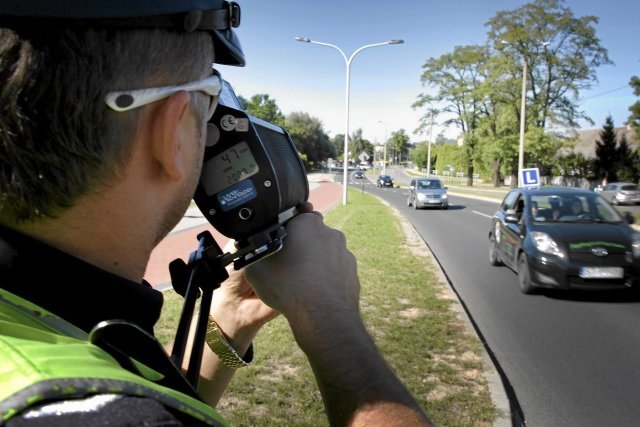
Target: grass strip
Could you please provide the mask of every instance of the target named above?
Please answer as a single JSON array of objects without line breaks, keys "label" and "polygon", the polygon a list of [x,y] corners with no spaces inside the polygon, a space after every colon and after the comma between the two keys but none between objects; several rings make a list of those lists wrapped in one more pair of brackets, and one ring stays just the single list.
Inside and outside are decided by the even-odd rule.
[{"label": "grass strip", "polygon": [[[324,216],[326,223],[346,234],[348,247],[357,258],[361,285],[361,310],[365,323],[386,360],[436,424],[442,426],[490,426],[496,416],[484,375],[484,362],[481,345],[451,305],[456,303],[448,290],[448,285],[441,282],[430,256],[403,231],[402,218],[375,197],[355,190],[349,190],[350,202],[345,206],[339,206]],[[280,317],[264,326],[254,343],[256,354],[251,367],[239,370],[217,408],[233,426],[328,426],[321,398],[312,373],[301,350],[297,347],[285,319]],[[156,331],[162,342],[169,342],[175,331],[181,307],[180,297],[168,290],[165,294],[165,307]]]}]

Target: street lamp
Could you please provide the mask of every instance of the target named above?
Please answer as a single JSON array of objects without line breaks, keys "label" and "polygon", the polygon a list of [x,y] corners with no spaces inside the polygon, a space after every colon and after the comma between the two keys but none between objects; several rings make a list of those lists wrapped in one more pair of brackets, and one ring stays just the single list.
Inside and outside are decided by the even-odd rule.
[{"label": "street lamp", "polygon": [[386,123],[379,120],[378,123],[383,124],[385,127],[385,136],[383,154],[383,170],[381,174],[386,175],[386,160],[387,148],[388,130],[387,125]]},{"label": "street lamp", "polygon": [[359,48],[352,53],[350,57],[347,57],[341,49],[335,45],[327,43],[312,40],[307,37],[295,37],[295,40],[306,43],[316,44],[333,48],[339,51],[345,61],[346,65],[345,111],[346,110],[345,122],[343,172],[343,205],[346,205],[347,201],[347,186],[348,164],[348,145],[349,123],[349,106],[350,72],[351,63],[354,57],[360,52],[365,49],[373,47],[394,44],[401,44],[405,41],[398,39],[394,39],[384,42],[366,45]]}]

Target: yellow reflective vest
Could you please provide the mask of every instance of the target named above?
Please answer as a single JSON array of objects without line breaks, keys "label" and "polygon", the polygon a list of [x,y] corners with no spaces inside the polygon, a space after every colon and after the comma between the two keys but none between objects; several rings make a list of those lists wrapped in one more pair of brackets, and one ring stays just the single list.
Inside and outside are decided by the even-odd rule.
[{"label": "yellow reflective vest", "polygon": [[[148,397],[158,401],[167,407],[173,408],[202,422],[214,426],[225,425],[224,420],[212,407],[193,397],[156,383],[121,367],[116,360],[105,351],[89,342],[87,333],[47,311],[11,293],[0,289],[0,425],[23,411],[41,403],[68,400],[102,394],[117,394],[139,397]],[[158,373],[147,368],[148,378],[158,377]]]}]

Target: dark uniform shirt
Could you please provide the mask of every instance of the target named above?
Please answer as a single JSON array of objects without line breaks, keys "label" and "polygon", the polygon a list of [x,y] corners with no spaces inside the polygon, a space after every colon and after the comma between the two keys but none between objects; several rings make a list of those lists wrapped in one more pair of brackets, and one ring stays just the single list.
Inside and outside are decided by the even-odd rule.
[{"label": "dark uniform shirt", "polygon": [[[26,236],[0,226],[0,287],[36,304],[88,332],[100,321],[114,319],[126,320],[153,334],[153,326],[160,316],[163,300],[161,292],[155,290],[147,283],[136,283],[105,271]],[[113,396],[105,396],[105,399],[91,399],[51,411],[25,413],[11,419],[7,427],[56,425],[65,426],[181,426],[186,425],[179,415],[150,398]]]}]

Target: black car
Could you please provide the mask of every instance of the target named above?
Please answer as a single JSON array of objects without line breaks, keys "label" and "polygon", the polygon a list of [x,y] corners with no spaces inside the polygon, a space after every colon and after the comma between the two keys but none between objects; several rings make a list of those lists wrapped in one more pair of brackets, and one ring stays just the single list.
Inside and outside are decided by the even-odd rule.
[{"label": "black car", "polygon": [[364,173],[361,171],[358,171],[354,172],[354,178],[357,179],[363,179],[364,177]]},{"label": "black car", "polygon": [[377,187],[388,187],[393,188],[393,179],[388,175],[381,175],[377,177],[376,183]]},{"label": "black car", "polygon": [[539,288],[582,289],[610,289],[640,286],[640,234],[628,224],[633,221],[632,217],[623,218],[607,201],[596,193],[583,189],[564,187],[544,187],[514,189],[507,194],[492,219],[489,234],[489,260],[492,265],[504,264],[517,272],[520,288],[523,293],[533,293]]}]

